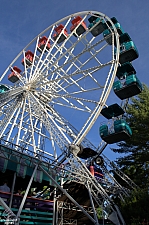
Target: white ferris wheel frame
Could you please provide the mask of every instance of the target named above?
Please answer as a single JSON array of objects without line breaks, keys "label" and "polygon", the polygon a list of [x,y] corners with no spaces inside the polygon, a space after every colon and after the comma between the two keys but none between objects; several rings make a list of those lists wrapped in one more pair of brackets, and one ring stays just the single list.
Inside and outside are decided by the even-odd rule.
[{"label": "white ferris wheel frame", "polygon": [[[87,16],[96,14],[105,21],[109,21],[113,27],[112,42],[112,55],[111,66],[108,74],[100,97],[96,106],[80,130],[74,136],[72,144],[79,146],[99,116],[102,109],[106,104],[107,99],[111,91],[116,74],[119,63],[119,36],[115,27],[113,23],[110,18],[103,14],[97,11],[85,11],[70,15],[58,21],[50,26],[33,39],[18,55],[10,64],[1,77],[0,80],[1,83],[11,67],[13,71],[13,65],[20,57],[23,53],[25,60],[25,53],[28,48],[36,41],[35,50],[35,54],[37,51],[39,38],[46,32],[51,30],[47,40],[52,40],[52,35],[56,26],[64,21],[67,21],[65,25],[63,31],[73,18],[81,15],[83,17],[81,22],[85,20]],[[15,86],[15,88],[10,86],[10,90],[5,94],[1,98],[0,106],[3,107],[6,103],[10,101],[10,97],[14,99],[13,110],[9,109],[7,112],[8,115],[3,123],[2,131],[0,137],[1,139],[8,124],[11,123],[11,119],[15,116],[15,119],[13,120],[7,140],[8,142],[13,130],[16,125],[17,118],[21,110],[17,108],[19,103],[15,103],[17,95],[27,92],[31,90],[33,86],[37,89],[40,85],[37,81],[39,77],[38,70],[45,73],[52,68],[53,64],[55,69],[51,74],[57,73],[58,74],[55,79],[51,80],[50,85],[54,85],[56,82],[59,86],[61,78],[59,75],[59,70],[63,70],[62,66],[58,67],[56,63],[63,57],[63,48],[67,51],[64,54],[69,53],[69,49],[66,49],[65,44],[67,42],[67,38],[61,46],[57,45],[57,40],[53,44],[51,48],[44,59],[43,61],[42,58],[44,51],[41,54],[41,56],[36,65],[35,62],[37,55],[33,58],[33,64],[30,70],[30,74],[28,76],[28,70],[25,62],[24,72],[24,76],[20,77],[21,85]],[[36,150],[36,147],[34,135],[35,130],[32,117],[33,117],[32,112],[33,104],[34,106],[34,114],[36,113],[37,118],[35,119],[35,123],[37,123],[38,115],[40,119],[40,110],[42,110],[42,114],[45,113],[42,118],[42,122],[45,121],[47,130],[50,133],[54,131],[56,135],[57,131],[61,137],[59,140],[59,148],[61,149],[65,148],[60,143],[63,142],[64,146],[68,147],[71,143],[70,141],[61,128],[55,123],[54,117],[58,117],[61,124],[66,122],[56,111],[52,111],[52,109],[48,109],[54,116],[49,115],[40,101],[38,94],[34,96],[33,92],[30,92],[30,97],[28,93],[24,98],[20,104],[20,107],[22,107],[22,115],[20,119],[18,130],[18,135],[16,145],[19,145],[20,133],[22,128],[23,118],[23,114],[25,113],[26,97],[28,98],[27,109],[30,119],[30,125],[33,149],[35,154]],[[58,60],[54,61],[51,60],[51,64],[47,66],[45,62],[50,54],[51,54],[52,48],[56,48],[55,56],[54,53],[51,58],[56,59],[55,58],[56,53],[61,51],[62,53]],[[68,77],[73,80],[73,76],[80,73],[79,67],[75,73],[69,74],[64,71],[63,79],[67,79]],[[76,45],[80,42],[85,38],[87,34],[78,38],[78,40],[73,44],[72,42],[71,50],[76,48]],[[93,69],[93,67],[81,71],[83,73],[90,73]],[[99,70],[106,65],[100,65],[94,67],[94,71]],[[117,52],[114,56],[114,38],[115,36]],[[78,54],[70,60],[71,66],[73,64],[72,60],[77,60]],[[51,138],[52,146],[54,148],[54,140],[55,139]],[[65,64],[68,64],[69,59],[66,58]],[[48,77],[45,83],[45,85],[49,83]],[[69,39],[74,35],[71,33],[68,38]],[[54,156],[56,158],[56,149],[55,151]],[[66,92],[66,97],[70,94]],[[96,38],[93,37],[90,42]],[[87,33],[91,32],[88,29]],[[95,58],[96,54],[92,56]],[[53,131],[49,128],[52,127]],[[76,100],[79,102],[79,98]],[[26,128],[24,132],[27,132]],[[37,132],[41,133],[41,130]],[[97,45],[95,43],[93,46]],[[48,68],[45,70],[46,66]],[[68,71],[70,70],[68,67]],[[38,106],[36,105],[38,102]]]}]

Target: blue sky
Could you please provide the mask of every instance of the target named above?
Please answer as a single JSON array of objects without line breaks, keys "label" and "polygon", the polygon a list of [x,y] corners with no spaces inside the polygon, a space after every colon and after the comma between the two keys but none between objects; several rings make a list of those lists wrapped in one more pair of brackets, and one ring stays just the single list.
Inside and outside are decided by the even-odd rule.
[{"label": "blue sky", "polygon": [[[149,46],[148,42],[149,36],[149,1],[145,0],[140,1],[138,0],[127,0],[123,1],[117,0],[91,0],[93,1],[85,0],[75,0],[77,1],[65,0],[62,1],[58,0],[41,0],[43,1],[35,0],[27,0],[23,1],[15,0],[0,0],[1,5],[0,10],[0,54],[1,58],[0,63],[0,73],[1,75],[10,63],[25,46],[36,36],[46,28],[50,25],[66,16],[77,12],[84,11],[88,11],[93,10],[101,12],[105,14],[109,17],[115,16],[121,24],[124,30],[130,35],[137,47],[139,52],[139,58],[132,63],[136,70],[138,78],[145,84],[149,85],[149,78],[148,80],[149,72]],[[108,153],[109,157],[114,158],[115,156],[110,153],[109,148],[107,148]],[[100,139],[96,141],[97,143]]]}]

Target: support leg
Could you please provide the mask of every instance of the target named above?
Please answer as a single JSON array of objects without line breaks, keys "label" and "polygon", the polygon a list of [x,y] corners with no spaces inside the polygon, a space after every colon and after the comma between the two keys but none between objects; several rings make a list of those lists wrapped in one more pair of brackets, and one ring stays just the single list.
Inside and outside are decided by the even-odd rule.
[{"label": "support leg", "polygon": [[53,211],[53,220],[52,225],[53,225],[57,224],[55,223],[56,213],[56,188],[54,188],[54,198]]},{"label": "support leg", "polygon": [[17,221],[16,216],[8,206],[3,200],[0,196],[0,204],[5,210],[6,215],[7,213],[6,219],[11,221],[12,219],[15,223],[16,219]]},{"label": "support leg", "polygon": [[11,194],[10,199],[9,206],[11,209],[12,203],[12,202],[14,190],[16,178],[16,171],[14,174],[12,187],[11,190]]},{"label": "support leg", "polygon": [[[28,186],[24,195],[22,201],[18,210],[17,216],[18,222],[19,220],[19,218],[24,205],[29,191],[34,177],[36,171],[38,167],[38,165],[36,165],[32,175],[29,182]],[[18,223],[17,221],[16,225],[19,225],[19,221]]]},{"label": "support leg", "polygon": [[89,194],[90,200],[94,214],[94,218],[96,222],[95,224],[98,225],[99,225],[99,224],[96,212],[94,205],[93,199],[92,198],[90,188],[88,184],[87,183],[88,188],[88,192]]}]

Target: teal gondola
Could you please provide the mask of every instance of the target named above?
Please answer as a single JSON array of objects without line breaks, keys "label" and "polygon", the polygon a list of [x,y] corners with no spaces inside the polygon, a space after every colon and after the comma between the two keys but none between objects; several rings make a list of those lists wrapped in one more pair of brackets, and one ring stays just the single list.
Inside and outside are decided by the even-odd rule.
[{"label": "teal gondola", "polygon": [[99,127],[101,128],[99,130],[100,136],[106,143],[111,144],[116,143],[122,141],[124,141],[131,137],[132,133],[132,131],[130,127],[126,122],[124,119],[119,119],[114,121],[114,130],[112,132],[109,130],[107,125],[105,124]]},{"label": "teal gondola", "polygon": [[136,74],[131,74],[133,75],[126,76],[126,80],[125,80],[124,84],[119,80],[114,82],[113,87],[114,92],[121,100],[132,97],[142,92],[142,85],[140,81],[137,77]]},{"label": "teal gondola", "polygon": [[[124,33],[123,35],[122,33],[119,39],[120,43],[120,50],[119,61],[122,65],[123,64],[129,61],[130,62],[131,62],[139,57],[139,54],[136,46],[128,34],[129,33]],[[116,49],[115,52],[116,54]]]},{"label": "teal gondola", "polygon": [[87,20],[90,22],[90,23],[88,27],[88,28],[93,36],[95,37],[101,34],[105,30],[104,23],[103,19],[99,18],[99,16],[100,15],[96,14],[92,16]]},{"label": "teal gondola", "polygon": [[[113,29],[112,25],[108,20],[106,25],[106,23],[104,23],[104,27],[107,28],[103,31],[103,35],[106,41],[109,45],[112,45],[112,35],[111,31],[113,31]],[[118,34],[120,35],[124,33],[124,31],[120,24],[114,16],[112,19],[111,17],[111,21],[112,21],[114,25],[117,30]],[[115,40],[114,43],[116,43]]]},{"label": "teal gondola", "polygon": [[133,66],[130,62],[127,62],[119,66],[118,67],[116,75],[120,80],[125,78],[127,76],[132,74],[136,74],[136,71]]},{"label": "teal gondola", "polygon": [[5,85],[0,85],[0,94],[3,93],[4,93],[10,89]]},{"label": "teal gondola", "polygon": [[113,117],[117,117],[124,114],[124,110],[116,103],[111,105],[107,107],[106,107],[101,110],[101,114],[106,118],[108,119],[112,119]]}]

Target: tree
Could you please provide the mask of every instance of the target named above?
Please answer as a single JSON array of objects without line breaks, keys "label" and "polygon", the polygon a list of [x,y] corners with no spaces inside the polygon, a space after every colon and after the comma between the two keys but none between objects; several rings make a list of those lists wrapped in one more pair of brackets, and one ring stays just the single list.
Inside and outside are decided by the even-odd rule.
[{"label": "tree", "polygon": [[149,183],[149,88],[145,85],[143,85],[143,91],[136,97],[131,98],[131,103],[127,105],[127,110],[126,108],[127,116],[127,121],[129,124],[132,130],[132,137],[124,142],[122,142],[118,143],[118,148],[116,149],[112,149],[113,151],[124,155],[120,157],[119,157],[117,161],[118,164],[123,171],[127,173],[128,176],[133,179],[136,184],[143,188]]},{"label": "tree", "polygon": [[122,213],[125,219],[127,224],[143,224],[143,220],[149,221],[149,209],[148,205],[149,199],[149,144],[149,88],[145,85],[143,85],[143,91],[136,97],[131,98],[131,102],[127,106],[126,113],[127,111],[127,120],[132,130],[133,135],[130,139],[123,142],[118,143],[118,149],[112,149],[113,151],[124,155],[117,158],[117,163],[123,172],[127,174],[140,188],[140,189],[134,191],[129,198],[127,198],[125,202],[121,202],[121,207]]}]

